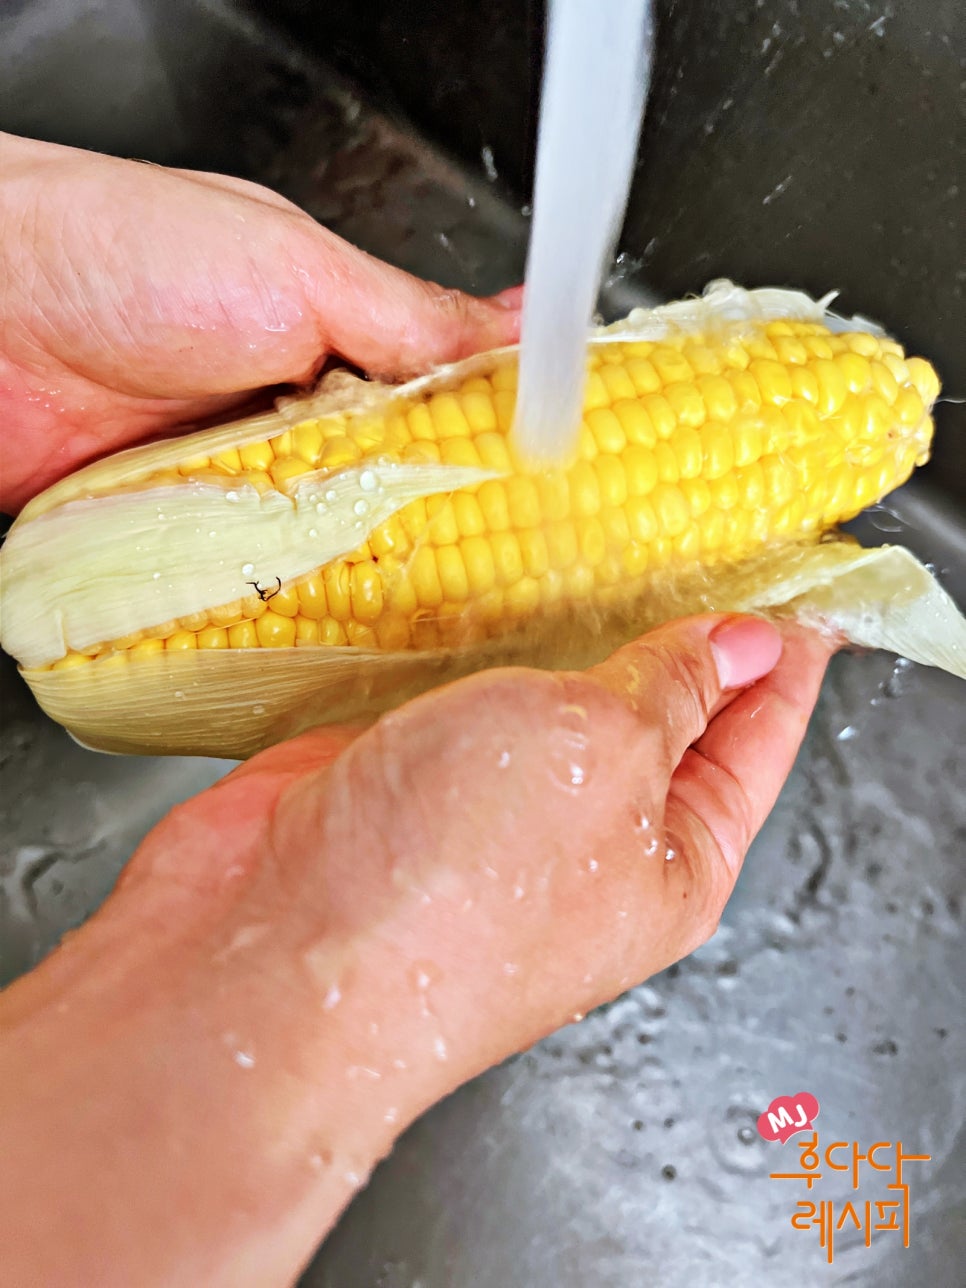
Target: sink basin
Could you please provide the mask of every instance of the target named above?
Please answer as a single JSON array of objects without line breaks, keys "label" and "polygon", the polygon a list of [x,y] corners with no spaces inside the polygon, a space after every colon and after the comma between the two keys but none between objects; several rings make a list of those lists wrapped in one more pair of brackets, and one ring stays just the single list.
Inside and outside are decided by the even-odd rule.
[{"label": "sink basin", "polygon": [[[753,850],[715,939],[685,961],[465,1087],[408,1131],[304,1273],[305,1288],[627,1288],[635,1285],[791,1288],[814,1282],[953,1287],[966,1257],[963,869],[966,840],[962,683],[879,654],[836,658],[794,774]],[[264,5],[195,0],[8,0],[0,21],[0,128],[178,165],[221,168],[272,185],[348,239],[421,275],[484,293],[522,278],[542,20],[537,4],[286,0]],[[844,291],[843,308],[868,314],[938,363],[950,394],[966,394],[966,150],[959,55],[966,46],[965,10],[952,0],[907,7],[856,0],[799,5],[763,0],[713,7],[692,1],[664,6],[654,94],[620,256],[602,304],[610,317],[644,300],[700,289],[710,277]],[[40,714],[8,658],[3,658],[0,760],[0,983],[29,968],[100,904],[137,841],[173,803],[203,788],[230,767],[223,761],[107,758],[82,750]],[[769,1173],[788,1170],[798,1151],[761,1140],[755,1122],[774,1097],[807,1089],[819,1099],[822,1142],[903,1141],[907,1152],[932,1155],[911,1172],[911,1236],[840,1232],[831,1268],[816,1233],[791,1229],[796,1201],[853,1198],[847,1175],[829,1175],[813,1193]],[[941,406],[934,465],[854,526],[865,542],[900,541],[934,564],[958,602],[966,605],[964,408]]]}]

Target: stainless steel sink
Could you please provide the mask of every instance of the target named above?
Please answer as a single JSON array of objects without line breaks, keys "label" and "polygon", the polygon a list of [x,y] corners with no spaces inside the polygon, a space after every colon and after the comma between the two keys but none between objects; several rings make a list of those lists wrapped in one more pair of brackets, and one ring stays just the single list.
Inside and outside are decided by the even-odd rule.
[{"label": "stainless steel sink", "polygon": [[[958,1286],[966,1254],[963,883],[966,830],[962,683],[879,655],[836,659],[797,768],[751,856],[716,938],[684,962],[467,1086],[416,1124],[376,1173],[304,1275],[306,1288],[634,1288],[638,1285],[794,1288],[807,1283]],[[0,128],[167,162],[225,168],[276,186],[344,236],[415,272],[484,292],[521,278],[540,17],[537,4],[412,3],[236,4],[182,0],[7,0],[0,19]],[[966,193],[966,119],[961,91],[964,13],[954,0],[908,7],[848,0],[806,6],[769,0],[717,7],[693,1],[664,12],[657,81],[631,213],[606,305],[614,313],[644,296],[700,288],[711,275],[847,289],[846,307],[871,313],[940,362],[950,394],[966,395],[963,198]],[[106,758],[81,750],[39,713],[8,659],[3,659],[0,761],[0,980],[26,970],[102,901],[138,839],[172,803],[208,785],[228,767],[224,762]],[[793,1148],[763,1143],[754,1123],[773,1097],[805,1089],[819,1097],[822,1141],[896,1141],[933,1158],[911,1176],[911,1248],[897,1234],[840,1234],[832,1267],[812,1234],[789,1227],[797,1200],[849,1199],[849,1179],[826,1179],[812,1194],[768,1174],[786,1167]],[[934,563],[961,604],[966,604],[963,409],[942,407],[935,467],[856,525],[865,541],[900,540]],[[846,144],[838,171],[829,160],[827,139]]]}]

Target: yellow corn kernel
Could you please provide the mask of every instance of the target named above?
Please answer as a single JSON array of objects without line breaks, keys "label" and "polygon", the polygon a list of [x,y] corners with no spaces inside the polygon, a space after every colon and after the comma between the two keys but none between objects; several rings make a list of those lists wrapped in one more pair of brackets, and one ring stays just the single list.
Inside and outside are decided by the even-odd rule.
[{"label": "yellow corn kernel", "polygon": [[436,545],[446,545],[455,543],[459,538],[459,530],[452,501],[445,495],[426,498],[427,526],[426,533]]},{"label": "yellow corn kernel", "polygon": [[312,467],[300,456],[281,457],[273,463],[269,472],[276,488],[282,492],[290,491],[292,483],[301,476],[310,472]]},{"label": "yellow corn kernel", "polygon": [[195,475],[209,469],[210,465],[210,458],[205,455],[198,455],[193,457],[187,458],[181,461],[178,466],[179,473],[186,477]]},{"label": "yellow corn kernel", "polygon": [[523,576],[523,564],[519,541],[515,534],[507,532],[492,533],[490,541],[497,584],[507,587],[513,584]]},{"label": "yellow corn kernel", "polygon": [[497,420],[493,401],[487,385],[485,390],[468,389],[465,385],[461,402],[463,414],[472,433],[490,432],[497,429]]},{"label": "yellow corn kernel", "polygon": [[273,594],[269,594],[265,602],[270,610],[279,615],[290,617],[295,617],[299,611],[300,600],[297,584],[293,583],[282,587]]},{"label": "yellow corn kernel", "polygon": [[188,630],[177,630],[165,639],[165,650],[174,652],[198,649],[198,637],[196,633]]},{"label": "yellow corn kernel", "polygon": [[225,627],[209,626],[199,631],[197,635],[197,648],[202,649],[223,649],[228,647],[228,631]]},{"label": "yellow corn kernel", "polygon": [[234,649],[257,647],[258,641],[255,621],[247,620],[228,626],[228,637],[229,647]]},{"label": "yellow corn kernel", "polygon": [[243,469],[247,471],[252,470],[267,473],[274,463],[275,457],[270,443],[264,440],[243,445],[238,450],[239,458]]},{"label": "yellow corn kernel", "polygon": [[327,612],[327,603],[324,583],[321,574],[314,574],[299,580],[296,586],[299,616],[304,618],[318,621],[325,617]]},{"label": "yellow corn kernel", "polygon": [[299,615],[295,620],[296,635],[295,640],[296,646],[317,646],[320,642],[319,620]]},{"label": "yellow corn kernel", "polygon": [[74,669],[79,666],[85,665],[92,660],[82,653],[74,652],[69,652],[63,657],[52,664],[52,669],[58,671]]},{"label": "yellow corn kernel", "polygon": [[524,571],[527,576],[538,579],[546,574],[550,566],[550,557],[545,534],[541,529],[535,528],[522,531],[519,535],[520,548]]},{"label": "yellow corn kernel", "polygon": [[241,620],[243,615],[241,601],[235,601],[210,609],[208,615],[212,624],[217,627],[228,627]]},{"label": "yellow corn kernel", "polygon": [[149,637],[141,640],[130,649],[131,657],[139,659],[158,655],[164,651],[164,640],[156,637]]},{"label": "yellow corn kernel", "polygon": [[239,473],[244,469],[238,449],[233,448],[226,448],[211,456],[211,466],[230,475],[234,475]]},{"label": "yellow corn kernel", "polygon": [[313,468],[318,465],[321,453],[324,437],[322,428],[318,421],[309,420],[301,423],[292,430],[292,449],[303,461]]},{"label": "yellow corn kernel", "polygon": [[345,622],[349,620],[351,612],[350,576],[348,566],[344,564],[329,564],[322,571],[328,615],[338,622]]},{"label": "yellow corn kernel", "polygon": [[352,565],[350,572],[350,598],[353,619],[367,625],[377,620],[383,610],[383,591],[381,578],[375,565],[368,562]]},{"label": "yellow corn kernel", "polygon": [[332,617],[327,617],[319,622],[319,643],[328,646],[344,646],[349,642],[343,625]]},{"label": "yellow corn kernel", "polygon": [[255,622],[255,630],[259,645],[263,647],[293,647],[296,639],[296,628],[294,620],[290,617],[284,616],[269,609]]}]

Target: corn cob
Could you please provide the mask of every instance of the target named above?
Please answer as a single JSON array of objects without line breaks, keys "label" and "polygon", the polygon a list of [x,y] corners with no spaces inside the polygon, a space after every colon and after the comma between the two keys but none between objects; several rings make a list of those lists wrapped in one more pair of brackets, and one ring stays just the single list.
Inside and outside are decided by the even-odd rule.
[{"label": "corn cob", "polygon": [[704,298],[638,314],[592,338],[578,455],[559,469],[532,471],[517,457],[511,436],[517,373],[514,351],[485,354],[394,390],[346,377],[274,414],[127,453],[79,472],[30,503],[2,551],[4,638],[45,708],[92,744],[118,750],[175,750],[242,756],[309,723],[368,714],[438,680],[493,660],[584,661],[642,624],[692,606],[726,606],[716,587],[750,589],[729,570],[755,568],[754,587],[781,583],[772,553],[811,542],[903,483],[928,454],[938,381],[931,366],[864,324],[844,324],[794,292],[744,292],[720,282]]}]

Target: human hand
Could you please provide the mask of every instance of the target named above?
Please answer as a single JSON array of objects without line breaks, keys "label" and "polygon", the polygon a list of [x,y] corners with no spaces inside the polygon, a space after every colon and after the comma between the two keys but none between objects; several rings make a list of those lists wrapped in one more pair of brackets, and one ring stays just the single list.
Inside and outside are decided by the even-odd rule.
[{"label": "human hand", "polygon": [[[427,1106],[479,1071],[682,956],[712,933],[749,844],[791,767],[828,658],[826,642],[791,627],[696,618],[650,634],[584,675],[508,670],[473,677],[421,698],[366,730],[319,730],[266,752],[169,816],[147,837],[106,906],[44,963],[0,998],[0,1133],[5,1143],[0,1205],[12,1282],[287,1283],[396,1135]],[[0,413],[5,419],[3,508],[9,509],[92,456],[233,408],[262,385],[309,379],[328,351],[390,377],[517,338],[516,292],[486,303],[424,285],[347,247],[272,193],[217,176],[185,175],[3,137],[0,194]]]},{"label": "human hand", "polygon": [[[583,674],[504,670],[471,677],[417,699],[364,732],[318,730],[266,751],[166,818],[143,842],[107,905],[65,946],[0,999],[0,1019],[17,1037],[0,1045],[0,1120],[11,1183],[0,1199],[21,1263],[46,1283],[96,1276],[100,1284],[192,1282],[265,1285],[291,1282],[319,1239],[405,1126],[460,1083],[686,954],[713,933],[744,856],[791,766],[818,691],[830,648],[815,634],[747,619],[700,618],[669,624]],[[91,1224],[85,1198],[92,1174],[98,1177],[98,1216]],[[52,1232],[85,1227],[94,1235],[82,1248]],[[37,1148],[38,1123],[57,1149]]]},{"label": "human hand", "polygon": [[220,175],[164,169],[0,134],[0,420],[4,432],[0,511],[14,513],[34,494],[94,457],[202,420],[225,417],[266,386],[309,382],[332,353],[376,375],[396,379],[519,337],[518,288],[484,301],[427,283],[380,262],[333,235],[285,199],[258,185]]}]

